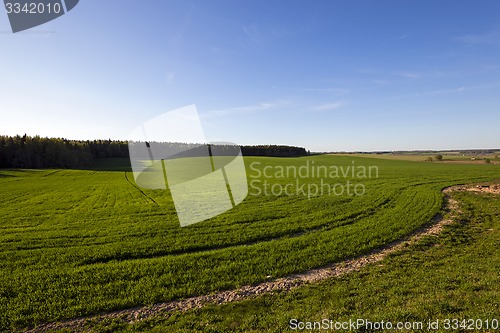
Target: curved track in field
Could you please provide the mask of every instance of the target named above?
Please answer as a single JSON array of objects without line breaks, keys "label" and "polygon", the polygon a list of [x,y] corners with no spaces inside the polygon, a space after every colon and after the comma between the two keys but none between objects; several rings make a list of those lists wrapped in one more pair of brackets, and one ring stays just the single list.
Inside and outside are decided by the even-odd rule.
[{"label": "curved track in field", "polygon": [[131,323],[149,318],[156,315],[173,311],[184,311],[209,305],[227,303],[252,298],[262,294],[277,291],[288,291],[308,283],[313,283],[359,270],[368,265],[380,261],[390,254],[398,251],[410,244],[417,242],[421,237],[439,234],[445,225],[452,223],[460,214],[458,202],[449,197],[449,193],[453,191],[469,191],[479,187],[468,187],[460,185],[449,187],[443,190],[445,197],[443,209],[447,213],[445,217],[439,214],[434,217],[430,226],[423,227],[402,239],[388,244],[367,254],[320,268],[282,278],[272,280],[253,285],[244,286],[237,289],[221,291],[212,294],[192,297],[185,299],[161,303],[150,306],[144,306],[86,317],[72,319],[66,321],[43,324],[27,331],[32,333],[47,332],[58,329],[68,329],[74,332],[84,330],[86,324],[99,322],[104,320],[117,319],[124,322]]},{"label": "curved track in field", "polygon": [[141,194],[152,202],[157,206],[159,206],[159,204],[152,198],[145,193],[142,189],[132,182],[129,179],[127,175],[127,171],[125,171],[124,175],[127,182],[132,186],[138,190]]}]

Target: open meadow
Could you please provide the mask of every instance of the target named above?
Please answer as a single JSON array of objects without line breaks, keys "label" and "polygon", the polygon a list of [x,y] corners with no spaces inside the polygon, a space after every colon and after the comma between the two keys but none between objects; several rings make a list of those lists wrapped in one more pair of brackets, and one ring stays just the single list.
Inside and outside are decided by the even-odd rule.
[{"label": "open meadow", "polygon": [[[289,275],[361,255],[401,238],[422,226],[430,224],[443,205],[443,188],[451,185],[482,182],[500,179],[500,165],[468,165],[388,160],[347,156],[324,155],[299,158],[244,157],[250,187],[248,197],[237,207],[207,221],[180,228],[169,191],[138,189],[124,159],[102,160],[89,170],[0,170],[0,330],[9,331],[31,327],[44,323],[189,297],[261,282]],[[396,318],[409,318],[449,311],[442,306],[459,306],[460,297],[452,304],[441,302],[448,285],[456,286],[468,300],[472,296],[475,286],[455,275],[458,269],[471,269],[463,257],[477,243],[485,248],[485,255],[470,251],[470,260],[480,260],[487,291],[496,277],[486,261],[493,260],[498,269],[498,251],[478,242],[485,227],[479,224],[472,232],[462,225],[438,239],[436,248],[424,253],[421,247],[413,247],[379,267],[297,291],[289,295],[269,296],[223,309],[213,308],[188,314],[191,324],[198,315],[222,329],[230,328],[279,331],[287,322],[284,318],[293,314],[307,316],[311,319],[324,315],[346,317],[354,313],[370,315],[375,308],[388,305],[392,310],[396,301],[403,299],[406,303],[402,311],[389,310]],[[489,244],[498,241],[498,199],[492,203],[469,194],[461,194],[469,220],[477,224],[486,218],[492,233],[486,234]],[[431,282],[418,270],[420,266],[449,273],[449,278],[438,280],[443,291],[420,296],[425,304],[419,307],[410,296],[417,292],[425,293]],[[158,331],[189,330],[187,318],[169,329],[164,328],[174,323],[153,321],[131,329],[144,330],[159,326]],[[487,310],[493,295],[486,291],[477,311]],[[336,192],[327,186],[337,184],[345,189],[351,184],[351,191]],[[253,327],[251,321],[257,316],[265,318]],[[265,304],[272,301],[274,305],[268,315]],[[291,174],[291,170],[303,170],[301,177]],[[376,169],[376,173],[363,175],[361,171]],[[229,319],[221,319],[221,311],[227,311]],[[379,292],[387,288],[394,297]],[[280,324],[273,329],[270,318]],[[354,302],[352,297],[357,297],[364,302]],[[376,311],[378,317],[385,313]]]},{"label": "open meadow", "polygon": [[[399,160],[414,161],[427,162],[431,161],[438,163],[467,164],[500,164],[500,152],[497,151],[493,153],[481,154],[457,151],[458,152],[433,152],[435,153],[426,152],[386,153],[376,153],[354,154],[339,154],[343,156],[351,156],[371,158],[394,160]],[[436,155],[440,155],[442,159],[441,161],[436,160]]]}]

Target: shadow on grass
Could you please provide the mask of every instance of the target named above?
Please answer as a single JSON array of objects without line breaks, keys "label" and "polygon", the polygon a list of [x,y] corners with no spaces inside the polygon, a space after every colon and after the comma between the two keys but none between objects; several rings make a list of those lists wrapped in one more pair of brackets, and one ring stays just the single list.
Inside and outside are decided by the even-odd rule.
[{"label": "shadow on grass", "polygon": [[5,169],[0,168],[0,178],[10,178],[23,176],[19,174],[22,173],[31,173],[35,170],[38,170],[36,169],[15,169],[11,168]]},{"label": "shadow on grass", "polygon": [[93,160],[93,161],[90,165],[79,169],[83,170],[104,171],[132,171],[130,160],[129,158],[98,158]]},{"label": "shadow on grass", "polygon": [[0,178],[6,178],[17,177],[19,176],[8,174],[2,174],[2,172],[1,174],[2,170],[0,170]]},{"label": "shadow on grass", "polygon": [[[32,173],[35,171],[39,172],[52,170],[56,172],[62,170],[81,170],[104,171],[132,171],[132,170],[129,158],[98,158],[93,160],[91,164],[87,166],[66,167],[42,168],[38,169],[34,168],[8,168],[4,169],[0,168],[0,178],[17,177],[23,176],[19,173]],[[47,174],[49,175],[53,173]]]}]

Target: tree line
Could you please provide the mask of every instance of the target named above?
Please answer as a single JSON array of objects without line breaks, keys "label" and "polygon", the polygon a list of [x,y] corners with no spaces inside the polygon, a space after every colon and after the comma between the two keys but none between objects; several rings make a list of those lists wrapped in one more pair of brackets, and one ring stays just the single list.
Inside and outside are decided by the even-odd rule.
[{"label": "tree line", "polygon": [[[62,138],[45,138],[38,136],[0,136],[0,168],[77,168],[89,166],[94,159],[103,158],[129,158],[129,148],[128,141],[112,140],[70,140]],[[259,146],[241,146],[243,156],[260,156],[291,157],[304,156],[309,153],[303,148],[299,147],[268,145],[263,145]],[[172,147],[176,147],[180,150],[185,150],[189,144],[177,143],[167,143]],[[219,147],[217,152],[224,151],[225,147]],[[226,149],[231,152],[231,147]]]},{"label": "tree line", "polygon": [[258,156],[281,157],[296,157],[305,156],[311,154],[305,148],[299,147],[288,146],[278,145],[261,145],[257,146],[242,146],[241,149],[243,156]]}]

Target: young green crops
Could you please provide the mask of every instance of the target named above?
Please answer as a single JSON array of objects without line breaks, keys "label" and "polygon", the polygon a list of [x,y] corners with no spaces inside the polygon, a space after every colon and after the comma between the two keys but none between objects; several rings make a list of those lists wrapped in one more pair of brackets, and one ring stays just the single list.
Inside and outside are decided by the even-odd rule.
[{"label": "young green crops", "polygon": [[[323,156],[302,158],[245,157],[249,184],[249,195],[242,204],[215,218],[181,229],[169,191],[138,189],[129,170],[113,163],[100,165],[93,170],[0,170],[0,330],[10,330],[40,323],[191,296],[258,282],[303,271],[362,254],[397,239],[430,222],[443,205],[441,189],[450,185],[490,180],[500,177],[499,165],[462,165],[384,160],[344,156]],[[348,172],[336,178],[323,174],[300,177],[295,174],[269,177],[252,169],[271,170],[293,166],[297,169],[313,162],[315,166],[336,167],[377,167],[377,176],[363,177]],[[359,188],[358,194],[339,191],[348,183]],[[313,185],[317,186],[318,192],[307,192]],[[297,186],[302,186],[303,191],[292,191]],[[264,193],[265,181],[269,192]]]}]

